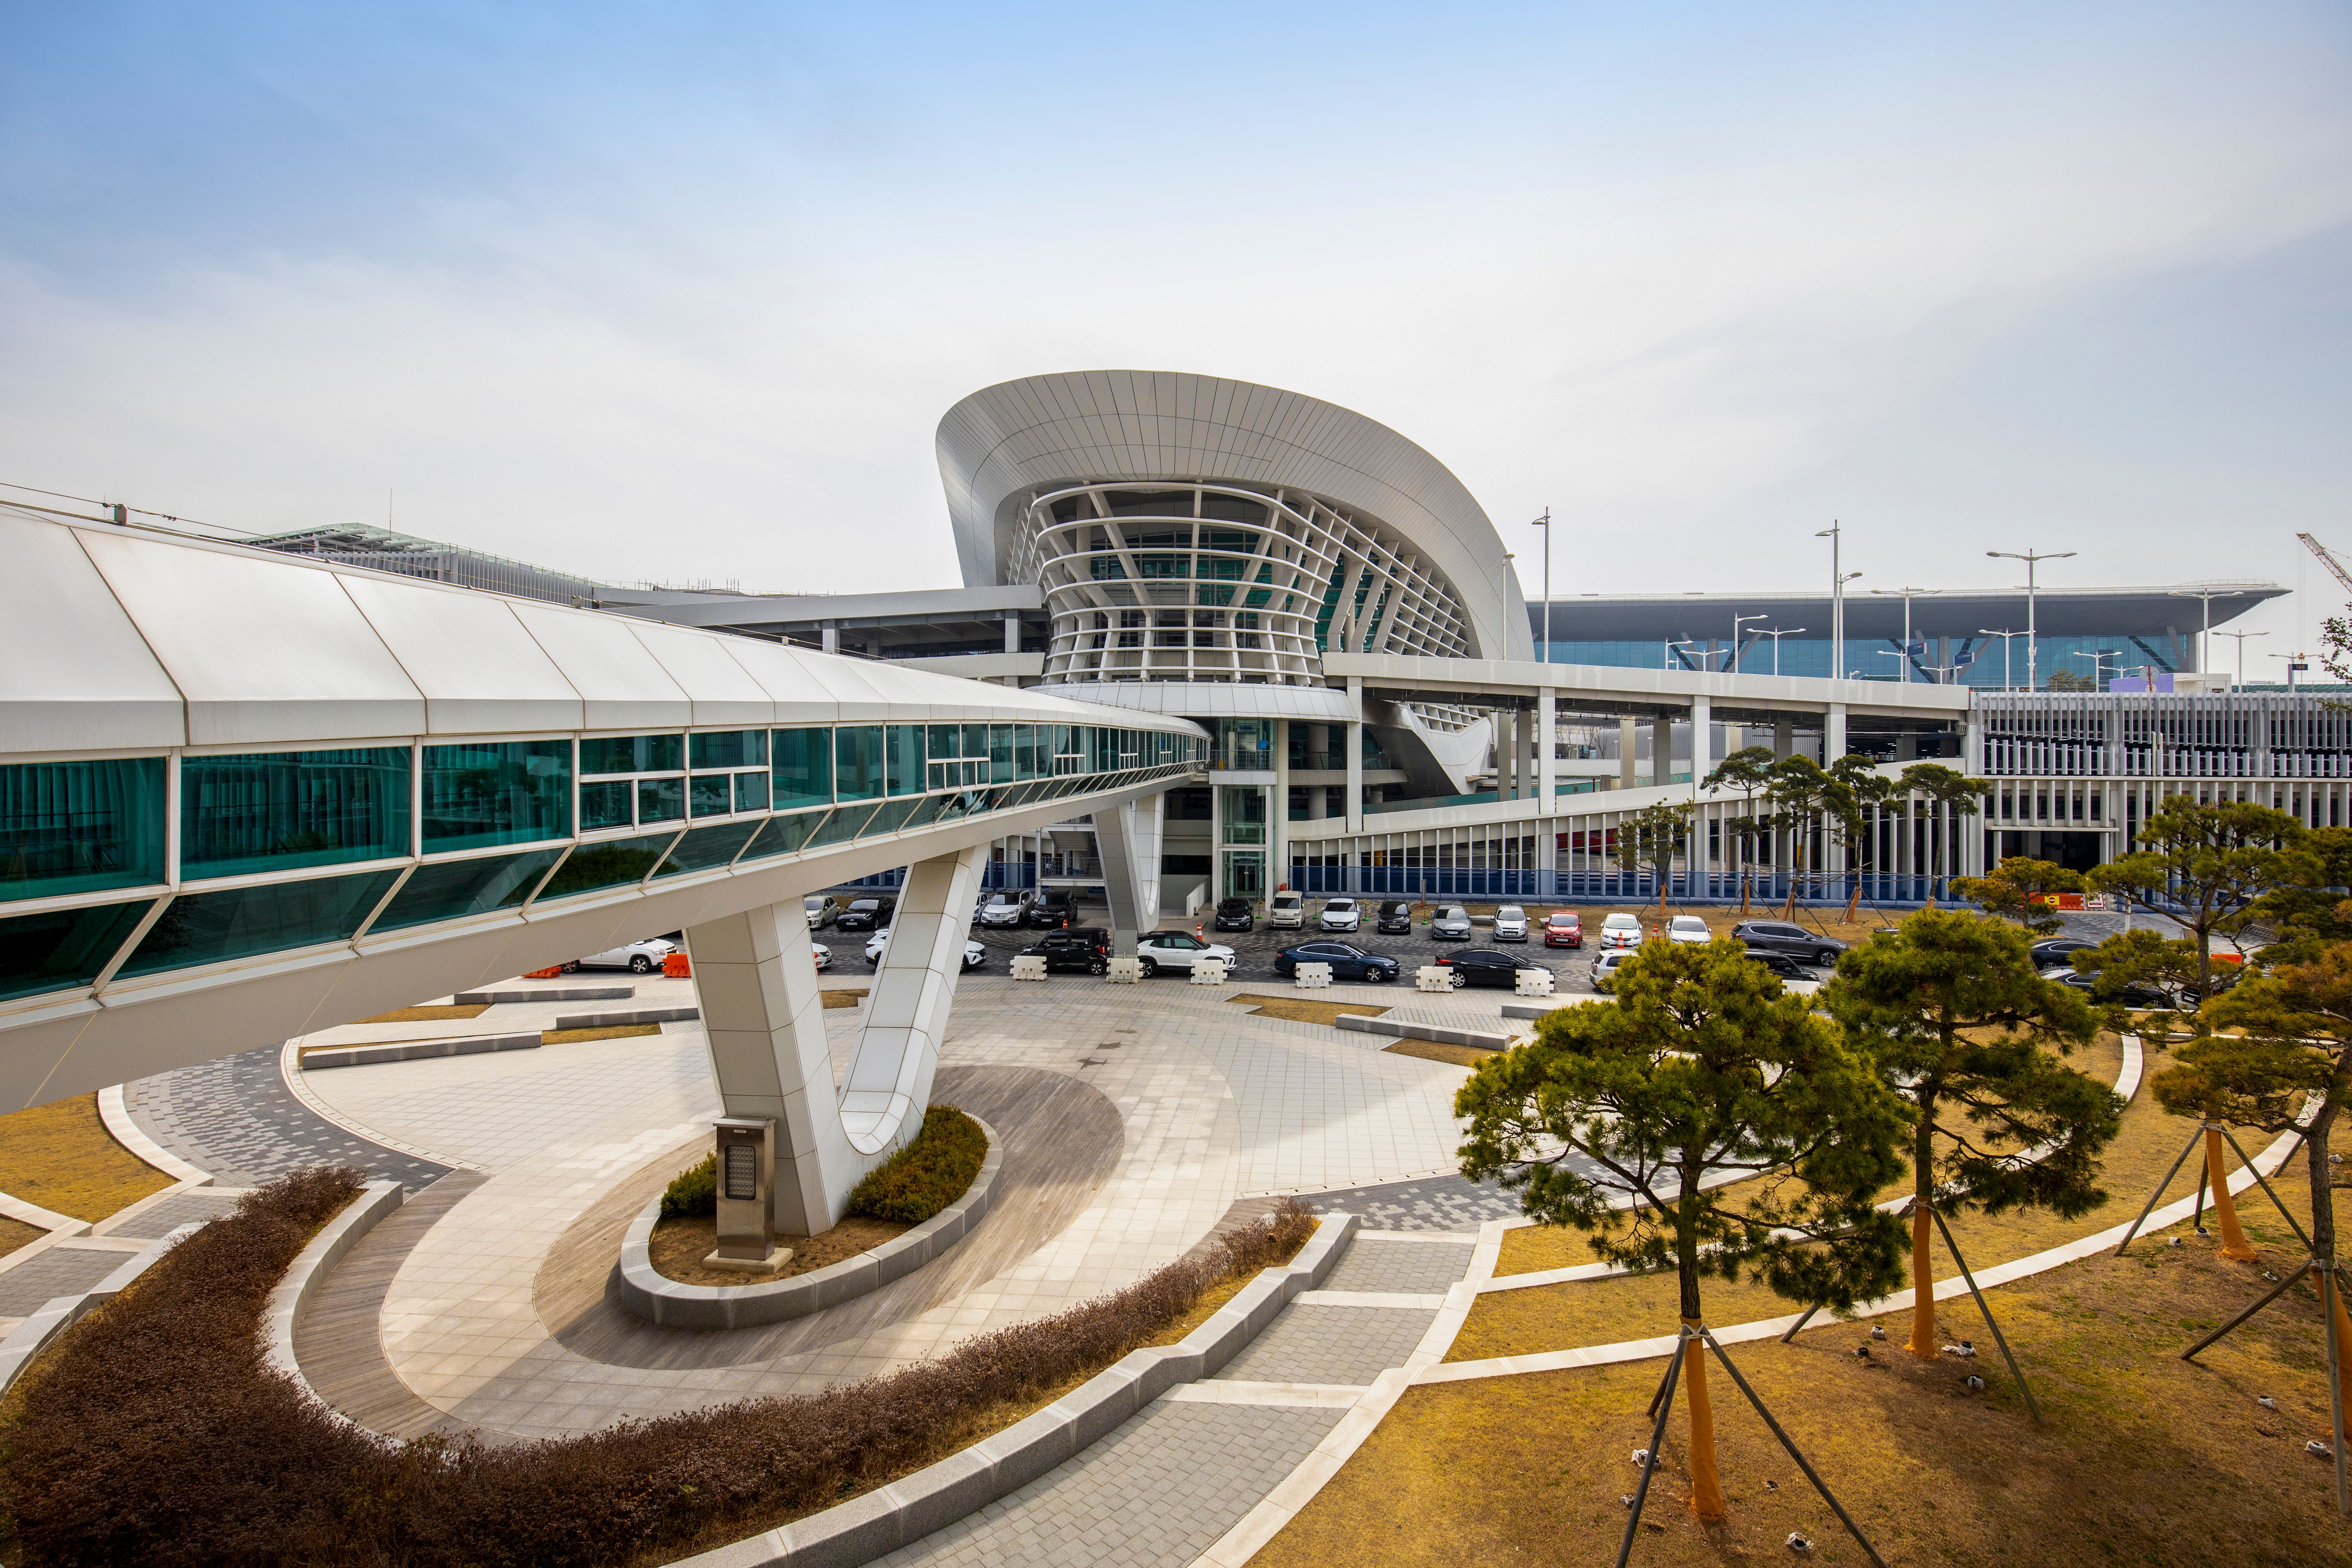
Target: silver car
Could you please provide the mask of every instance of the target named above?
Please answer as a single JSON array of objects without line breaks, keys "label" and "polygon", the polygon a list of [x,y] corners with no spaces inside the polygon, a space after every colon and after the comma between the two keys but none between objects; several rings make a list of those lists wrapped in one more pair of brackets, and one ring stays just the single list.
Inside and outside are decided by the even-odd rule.
[{"label": "silver car", "polygon": [[1463,906],[1449,905],[1438,908],[1430,921],[1430,936],[1433,941],[1470,941],[1474,931],[1473,923]]},{"label": "silver car", "polygon": [[1355,899],[1345,897],[1335,897],[1326,900],[1318,920],[1319,928],[1326,932],[1355,932],[1360,930],[1361,913]]},{"label": "silver car", "polygon": [[984,927],[1019,927],[1024,924],[1035,897],[1026,890],[1002,889],[996,892],[978,909],[976,915],[977,922]]},{"label": "silver car", "polygon": [[1529,921],[1524,908],[1514,905],[1499,906],[1493,921],[1492,936],[1496,942],[1527,942],[1529,932]]}]

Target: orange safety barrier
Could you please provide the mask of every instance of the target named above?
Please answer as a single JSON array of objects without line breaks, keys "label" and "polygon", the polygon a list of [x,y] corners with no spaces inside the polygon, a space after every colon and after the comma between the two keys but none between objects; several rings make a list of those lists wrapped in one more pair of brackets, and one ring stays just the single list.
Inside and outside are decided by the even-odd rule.
[{"label": "orange safety barrier", "polygon": [[557,978],[563,973],[560,965],[525,973],[521,978],[539,980]]},{"label": "orange safety barrier", "polygon": [[688,954],[674,952],[665,956],[663,963],[663,973],[665,977],[676,979],[691,977]]}]

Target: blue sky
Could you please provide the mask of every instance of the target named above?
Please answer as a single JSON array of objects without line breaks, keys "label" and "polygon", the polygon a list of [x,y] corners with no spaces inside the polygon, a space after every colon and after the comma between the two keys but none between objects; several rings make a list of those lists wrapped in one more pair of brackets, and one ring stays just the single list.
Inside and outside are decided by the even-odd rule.
[{"label": "blue sky", "polygon": [[940,585],[955,580],[930,439],[940,412],[968,390],[1026,373],[1108,365],[1202,370],[1311,392],[1391,424],[1453,466],[1509,535],[1546,504],[1561,516],[1554,592],[1805,585],[1828,574],[1812,531],[1840,517],[1865,585],[2001,584],[1985,547],[2079,550],[2052,580],[2101,584],[2264,575],[2310,591],[2251,620],[2284,652],[2329,605],[2293,533],[2352,546],[2352,15],[2340,5],[37,5],[7,0],[0,75],[0,479],[264,530],[392,515],[397,526],[614,580],[727,578],[777,591]]}]

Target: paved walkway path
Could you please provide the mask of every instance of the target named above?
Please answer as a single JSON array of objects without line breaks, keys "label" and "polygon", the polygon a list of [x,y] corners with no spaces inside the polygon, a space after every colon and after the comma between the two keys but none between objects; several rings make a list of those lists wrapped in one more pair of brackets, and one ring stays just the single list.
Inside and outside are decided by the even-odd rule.
[{"label": "paved walkway path", "polygon": [[373,1179],[398,1180],[412,1194],[446,1173],[452,1167],[384,1146],[315,1112],[289,1089],[279,1068],[283,1046],[272,1045],[126,1084],[125,1104],[137,1125],[164,1149],[211,1173],[221,1186],[253,1187],[292,1171],[322,1163],[358,1166]]}]

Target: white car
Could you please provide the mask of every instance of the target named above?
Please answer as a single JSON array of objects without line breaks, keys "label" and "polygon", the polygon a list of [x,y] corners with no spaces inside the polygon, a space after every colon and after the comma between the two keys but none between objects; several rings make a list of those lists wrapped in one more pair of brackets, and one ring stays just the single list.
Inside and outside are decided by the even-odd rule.
[{"label": "white car", "polygon": [[808,897],[803,900],[808,927],[813,931],[833,924],[841,910],[840,902],[831,896],[816,895]]},{"label": "white car", "polygon": [[1633,913],[1612,912],[1604,919],[1600,935],[1599,948],[1604,952],[1613,950],[1638,948],[1644,938],[1640,918]]},{"label": "white car", "polygon": [[1514,905],[1503,905],[1498,908],[1493,920],[1492,939],[1498,942],[1524,942],[1528,940],[1529,921],[1524,908]]},{"label": "white car", "polygon": [[1288,890],[1279,890],[1274,894],[1269,903],[1266,917],[1269,929],[1276,930],[1286,929],[1304,930],[1306,916],[1306,902],[1303,893]]},{"label": "white car", "polygon": [[1030,908],[1034,901],[1034,894],[1025,890],[1003,889],[996,892],[980,907],[976,916],[977,922],[984,927],[1019,927],[1024,924]]},{"label": "white car", "polygon": [[1693,915],[1676,915],[1669,922],[1666,934],[1670,942],[1683,944],[1705,944],[1712,940],[1712,933],[1702,918]]},{"label": "white car", "polygon": [[[890,928],[886,927],[870,935],[865,949],[865,957],[869,965],[878,967],[891,931]],[[986,950],[980,942],[967,940],[964,949],[962,967],[967,971],[981,967],[985,963]]]},{"label": "white car", "polygon": [[590,968],[625,969],[636,974],[648,974],[662,969],[664,958],[680,950],[665,939],[652,939],[629,944],[572,961],[562,966],[566,973]]},{"label": "white car", "polygon": [[1355,932],[1360,931],[1361,916],[1358,902],[1352,898],[1340,897],[1327,900],[1319,917],[1319,929],[1326,932]]},{"label": "white car", "polygon": [[1591,985],[1596,992],[1606,993],[1612,990],[1613,981],[1620,967],[1633,955],[1632,951],[1623,949],[1602,951],[1594,961],[1590,976]]},{"label": "white car", "polygon": [[814,967],[819,973],[829,971],[833,962],[833,956],[830,948],[822,944],[812,944],[812,952]]},{"label": "white car", "polygon": [[1188,932],[1163,930],[1139,938],[1137,952],[1142,975],[1148,979],[1162,969],[1189,973],[1195,961],[1203,958],[1221,960],[1231,968],[1235,953],[1230,946],[1207,942]]}]

